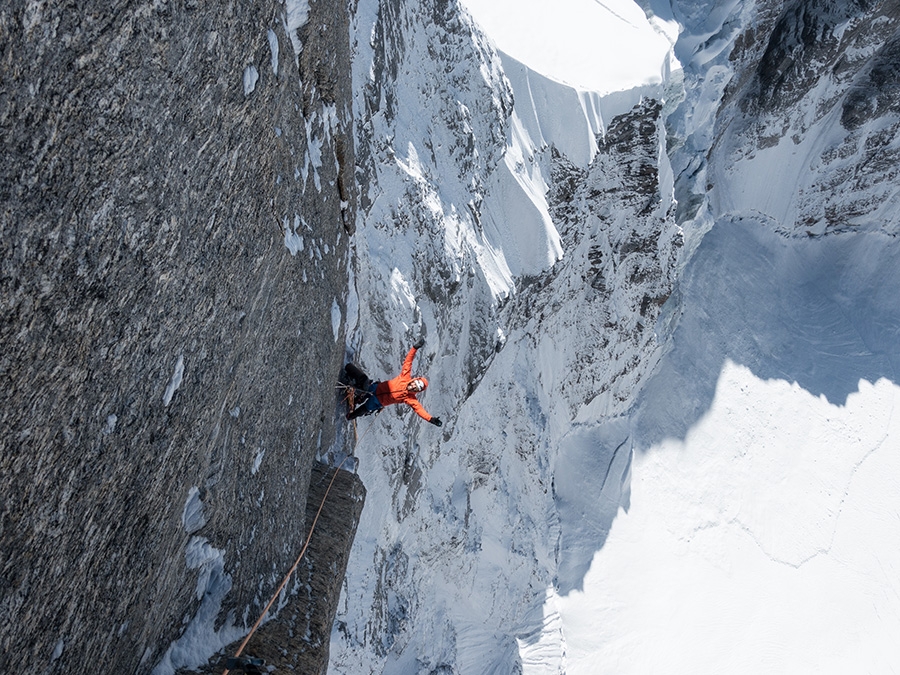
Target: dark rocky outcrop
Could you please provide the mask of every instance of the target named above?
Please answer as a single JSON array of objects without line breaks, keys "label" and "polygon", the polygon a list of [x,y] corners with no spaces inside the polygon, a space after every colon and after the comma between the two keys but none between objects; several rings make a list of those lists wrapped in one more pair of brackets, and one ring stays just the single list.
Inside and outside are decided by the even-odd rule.
[{"label": "dark rocky outcrop", "polygon": [[[900,3],[894,1],[850,0],[756,0],[722,22],[721,31],[697,48],[697,60],[686,64],[688,86],[707,86],[709,96],[721,82],[721,96],[715,117],[698,126],[688,105],[669,118],[669,126],[682,136],[673,155],[679,223],[693,219],[709,194],[730,208],[747,206],[740,184],[730,187],[728,178],[765,154],[793,159],[790,170],[797,183],[795,199],[771,208],[779,232],[791,236],[806,237],[872,230],[894,235],[899,225],[892,210],[899,154],[895,142],[900,125],[898,54],[900,50]],[[713,45],[727,60],[702,51]],[[679,7],[697,11],[697,3],[677,3]],[[770,208],[761,202],[751,208],[765,211]]]},{"label": "dark rocky outcrop", "polygon": [[[575,386],[558,394],[569,399],[572,414],[598,396],[612,390],[619,401],[626,399],[622,383],[641,377],[652,361],[641,362],[628,354],[652,354],[658,339],[655,328],[664,304],[674,288],[677,261],[683,246],[683,234],[674,219],[674,205],[661,181],[659,157],[662,140],[661,103],[646,97],[633,109],[610,120],[606,133],[598,138],[598,152],[586,170],[580,170],[557,152],[551,151],[553,183],[548,193],[548,201],[555,224],[559,227],[565,255],[549,272],[522,289],[503,311],[541,326],[541,330],[529,329],[536,336],[553,323],[571,321],[561,310],[563,299],[583,297],[584,307],[573,330],[588,331],[597,336],[590,350],[571,355],[565,371],[573,374],[572,381],[586,385],[580,393]],[[570,278],[580,278],[584,284],[573,284]],[[618,370],[609,371],[610,363],[618,364]]]},{"label": "dark rocky outcrop", "polygon": [[[277,664],[278,668],[311,675],[323,675],[327,669],[331,630],[349,557],[350,549],[364,504],[365,490],[356,474],[317,463],[313,467],[306,512],[307,523],[316,522],[308,547],[287,587],[298,589],[289,595],[285,606],[262,624],[249,641],[242,654],[263,659],[267,665]],[[221,673],[229,655],[236,653],[237,645],[232,645],[200,671],[206,673]]]},{"label": "dark rocky outcrop", "polygon": [[0,671],[54,673],[99,668],[107,672],[150,672],[199,606],[196,571],[186,567],[185,550],[191,537],[202,537],[224,554],[224,571],[232,581],[218,623],[258,612],[274,570],[288,570],[305,532],[307,493],[314,457],[334,439],[334,378],[343,357],[343,324],[348,242],[355,202],[347,7],[338,2],[312,1],[309,21],[298,30],[299,58],[294,51],[280,3],[111,0],[70,5],[14,0],[0,11],[0,492]]}]

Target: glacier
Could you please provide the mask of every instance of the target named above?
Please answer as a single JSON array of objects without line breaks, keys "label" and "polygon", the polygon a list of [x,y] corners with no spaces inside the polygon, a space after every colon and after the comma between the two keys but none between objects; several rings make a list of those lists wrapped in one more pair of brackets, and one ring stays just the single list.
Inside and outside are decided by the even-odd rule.
[{"label": "glacier", "polygon": [[466,8],[455,3],[358,0],[352,28],[360,212],[353,241],[347,353],[375,377],[390,377],[415,338],[427,338],[414,366],[432,381],[423,403],[446,423],[440,431],[392,408],[344,433],[368,492],[331,641],[331,673],[882,672],[900,666],[893,638],[900,628],[900,530],[896,527],[900,432],[893,410],[900,399],[896,157],[898,116],[889,61],[897,36],[898,14],[886,4],[687,0],[646,0],[647,25],[681,27],[660,79],[615,92],[583,90],[525,65],[528,55],[500,52]]}]

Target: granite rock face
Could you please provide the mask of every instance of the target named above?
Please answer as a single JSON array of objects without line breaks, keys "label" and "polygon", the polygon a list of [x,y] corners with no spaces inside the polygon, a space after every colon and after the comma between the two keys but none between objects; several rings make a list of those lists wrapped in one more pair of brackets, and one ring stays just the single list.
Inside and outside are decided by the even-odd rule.
[{"label": "granite rock face", "polygon": [[304,538],[308,487],[314,458],[334,441],[334,381],[343,357],[348,245],[355,207],[347,8],[340,3],[311,2],[308,17],[290,16],[280,2],[202,4],[192,0],[87,2],[77,8],[36,1],[13,0],[0,11],[0,384],[0,672],[68,672],[101,662],[109,672],[150,673],[199,607],[198,573],[185,563],[189,545],[201,542],[222,554],[230,588],[216,624],[244,624],[260,611],[273,578],[289,568]]}]

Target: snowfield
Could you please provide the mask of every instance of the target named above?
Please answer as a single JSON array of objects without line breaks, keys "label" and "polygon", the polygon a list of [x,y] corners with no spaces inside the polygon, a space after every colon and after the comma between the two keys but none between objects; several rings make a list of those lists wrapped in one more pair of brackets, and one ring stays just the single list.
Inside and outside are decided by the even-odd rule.
[{"label": "snowfield", "polygon": [[607,539],[593,557],[582,587],[557,600],[567,647],[568,673],[593,673],[600,662],[619,673],[674,672],[797,673],[889,672],[900,660],[895,638],[900,630],[900,533],[897,495],[900,488],[900,420],[895,412],[900,399],[896,373],[900,302],[893,291],[900,281],[900,258],[889,237],[841,236],[816,241],[786,241],[756,223],[721,223],[708,233],[684,275],[678,329],[634,416],[630,492],[614,518]]},{"label": "snowfield", "polygon": [[462,3],[501,52],[520,61],[531,70],[577,89],[604,94],[628,89],[645,84],[660,84],[669,65],[669,53],[678,31],[677,22],[654,17],[649,21],[641,8],[631,0],[556,0],[549,12],[547,4],[531,0],[523,2],[514,0],[463,0]]},{"label": "snowfield", "polygon": [[[900,671],[900,422],[893,411],[900,400],[900,250],[890,229],[860,218],[863,228],[823,236],[819,225],[798,232],[793,221],[821,184],[813,157],[844,141],[833,114],[796,124],[795,137],[751,153],[731,131],[708,159],[723,93],[733,74],[730,47],[763,3],[651,2],[653,22],[629,2],[571,1],[548,13],[544,3],[464,2],[477,24],[466,13],[423,24],[404,2],[386,19],[373,0],[360,0],[355,84],[367,197],[356,234],[348,354],[378,378],[391,376],[416,336],[428,338],[413,367],[432,381],[423,405],[446,422],[440,431],[394,409],[360,421],[359,472],[369,491],[332,640],[331,673],[839,673]],[[615,119],[643,101],[630,122],[641,134],[612,148],[603,143]],[[634,177],[647,174],[641,142],[654,127],[660,134],[651,191]],[[668,135],[647,120],[649,98],[662,99]],[[649,60],[633,60],[622,43],[587,36],[620,37]],[[583,54],[600,43],[613,52],[594,61]],[[648,325],[644,312],[661,304],[659,320]],[[627,73],[603,65],[617,59],[634,67]]]}]

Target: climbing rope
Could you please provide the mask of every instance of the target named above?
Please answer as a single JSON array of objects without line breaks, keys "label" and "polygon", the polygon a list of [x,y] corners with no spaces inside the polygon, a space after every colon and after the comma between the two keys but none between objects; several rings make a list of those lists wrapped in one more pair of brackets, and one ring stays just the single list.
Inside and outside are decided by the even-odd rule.
[{"label": "climbing rope", "polygon": [[[318,520],[333,484],[339,472],[348,459],[355,456],[355,450],[362,438],[357,432],[355,419],[353,421],[355,440],[354,453],[345,457],[335,471],[323,496],[322,501],[313,520],[305,542],[296,561],[290,569],[236,652],[234,658],[240,657],[244,649],[299,565],[308,548]],[[352,387],[347,387],[348,392],[347,399],[351,410],[353,409],[354,391]],[[227,667],[221,675],[228,675],[230,671]]]},{"label": "climbing rope", "polygon": [[[355,389],[351,387],[347,389],[347,393],[346,398],[349,412],[355,410]],[[355,442],[358,446],[359,438],[357,429],[356,418],[353,418],[352,422],[354,433]]]}]

